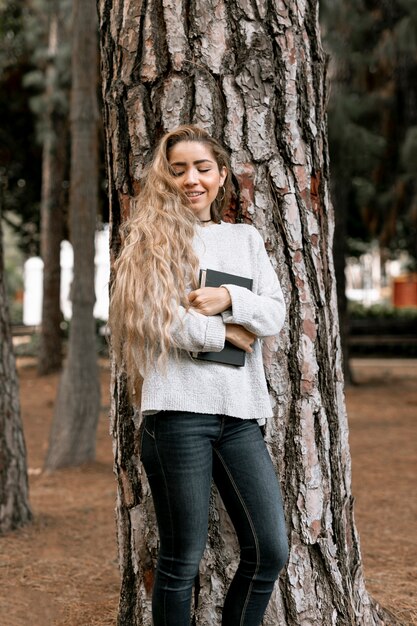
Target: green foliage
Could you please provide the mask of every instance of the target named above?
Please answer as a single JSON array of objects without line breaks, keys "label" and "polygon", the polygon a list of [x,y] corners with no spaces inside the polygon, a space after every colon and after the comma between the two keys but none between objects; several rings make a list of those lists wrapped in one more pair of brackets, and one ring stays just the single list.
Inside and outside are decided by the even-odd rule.
[{"label": "green foliage", "polygon": [[[15,355],[21,357],[38,357],[40,346],[40,333],[37,331],[34,332],[28,329],[28,333],[21,340],[16,342],[14,349]],[[97,332],[96,336],[97,354],[99,358],[109,358],[109,342],[103,330],[106,324],[103,320],[96,320],[96,328]],[[15,303],[10,309],[11,324],[22,324],[22,307],[21,303]],[[64,342],[64,349],[66,349],[66,344],[68,340],[69,330],[69,322],[63,322],[61,325]]]},{"label": "green foliage", "polygon": [[26,5],[18,1],[2,0],[0,8],[0,115],[2,122],[0,128],[0,190],[3,218],[19,235],[19,245],[29,254],[37,253],[39,242],[39,203],[41,184],[41,150],[36,141],[35,128],[35,121],[28,105],[28,96],[30,92],[25,92],[22,86],[24,74],[31,69],[30,51],[27,46],[24,34],[24,17],[27,10]]},{"label": "green foliage", "polygon": [[366,240],[377,237],[381,245],[395,251],[403,248],[417,261],[417,131],[417,3],[413,0],[392,0],[382,3],[375,0],[321,0],[321,13],[324,45],[330,57],[329,69],[330,89],[329,114],[329,139],[334,205],[347,206],[347,223],[348,237]]},{"label": "green foliage", "polygon": [[406,172],[413,176],[417,176],[417,126],[413,126],[407,129],[404,142],[401,148],[401,161],[404,168]]},{"label": "green foliage", "polygon": [[9,301],[13,300],[18,292],[20,292],[23,288],[23,267],[24,261],[23,256],[17,246],[16,236],[6,223],[3,232],[4,264],[4,270],[6,279],[6,283]]},{"label": "green foliage", "polygon": [[[71,0],[0,0],[0,114],[2,122],[0,129],[0,184],[3,219],[19,234],[19,245],[26,255],[39,254],[39,244],[42,150],[42,145],[47,129],[44,113],[52,111],[60,115],[68,116],[70,73],[70,44],[60,45],[53,54],[49,45],[49,29],[52,17],[59,7],[61,11],[61,21],[68,28],[70,21]],[[56,73],[47,72],[52,63],[57,69]],[[51,75],[56,77],[51,84]]]},{"label": "green foliage", "polygon": [[[22,85],[34,92],[29,101],[30,107],[37,119],[37,129],[38,139],[41,144],[48,129],[44,119],[51,114],[67,117],[69,113],[69,93],[71,78],[70,72],[71,66],[71,52],[68,25],[70,21],[72,2],[68,0],[32,0],[30,9],[27,13],[25,19],[25,33],[27,44],[32,52],[34,68],[25,74]],[[57,37],[59,42],[54,42]]]},{"label": "green foliage", "polygon": [[39,333],[35,332],[30,333],[30,335],[28,331],[28,335],[14,345],[14,352],[16,357],[37,357],[39,353],[40,345],[40,337]]},{"label": "green foliage", "polygon": [[24,38],[21,26],[22,18],[22,9],[19,2],[12,2],[9,0],[0,0],[0,40],[2,44],[0,47],[0,71],[16,64],[24,54],[25,50],[25,45]]},{"label": "green foliage", "polygon": [[397,0],[407,14],[401,19],[399,21],[395,27],[395,37],[398,44],[398,50],[403,54],[415,56],[417,47],[417,6],[414,0]]},{"label": "green foliage", "polygon": [[417,309],[412,307],[396,308],[390,305],[377,303],[369,306],[366,306],[361,303],[353,301],[349,301],[348,305],[348,309],[351,319],[371,319],[408,320],[417,320]]},{"label": "green foliage", "polygon": [[23,323],[23,305],[22,301],[18,300],[9,300],[9,317],[11,325],[19,325]]}]

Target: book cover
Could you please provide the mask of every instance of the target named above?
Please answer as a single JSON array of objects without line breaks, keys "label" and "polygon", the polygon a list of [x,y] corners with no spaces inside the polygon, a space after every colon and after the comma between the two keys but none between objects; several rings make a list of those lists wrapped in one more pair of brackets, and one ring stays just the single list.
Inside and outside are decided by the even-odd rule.
[{"label": "book cover", "polygon": [[[242,349],[237,347],[226,340],[224,349],[219,352],[196,352],[192,353],[192,357],[202,360],[216,362],[233,365],[241,367],[245,365],[246,352]],[[252,290],[253,281],[249,278],[214,270],[208,269],[206,270],[200,270],[200,287],[219,287],[225,284],[234,284]]]}]

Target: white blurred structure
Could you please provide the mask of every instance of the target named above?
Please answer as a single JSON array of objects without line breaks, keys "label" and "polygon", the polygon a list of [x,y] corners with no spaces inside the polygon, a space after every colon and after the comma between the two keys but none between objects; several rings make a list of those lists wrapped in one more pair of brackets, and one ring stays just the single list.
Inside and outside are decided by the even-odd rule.
[{"label": "white blurred structure", "polygon": [[94,310],[94,318],[102,320],[108,320],[109,298],[110,255],[109,252],[109,229],[107,225],[105,230],[96,233],[95,246],[96,253],[95,254],[95,288],[96,300]]},{"label": "white blurred structure", "polygon": [[65,319],[71,319],[72,315],[72,303],[70,299],[70,293],[73,276],[73,258],[74,260],[73,249],[71,243],[67,241],[61,241],[61,248],[60,258],[61,272],[60,302],[61,310]]},{"label": "white blurred structure", "polygon": [[392,289],[393,281],[407,271],[407,266],[409,259],[406,253],[401,253],[398,259],[382,261],[380,251],[378,244],[375,241],[370,247],[368,251],[358,257],[348,257],[345,270],[346,280],[346,294],[348,299],[354,301],[359,302],[366,306],[369,306],[377,302],[390,301],[392,297]]},{"label": "white blurred structure", "polygon": [[[24,287],[23,310],[23,324],[30,326],[36,326],[41,324],[42,318],[42,306],[43,262],[40,257],[30,257],[24,265]],[[96,301],[94,309],[94,316],[98,319],[107,320],[109,303],[108,288],[110,269],[109,242],[109,230],[107,225],[104,229],[96,232],[95,243],[95,289]],[[71,319],[72,313],[72,304],[70,298],[70,292],[73,275],[73,252],[72,245],[67,241],[62,241],[60,259],[61,267],[61,279],[60,302],[63,315],[66,320]]]},{"label": "white blurred structure", "polygon": [[348,257],[345,270],[346,278],[346,294],[348,299],[360,302],[367,306],[373,304],[381,299],[381,261],[378,247],[373,245],[368,252],[358,257]]},{"label": "white blurred structure", "polygon": [[23,323],[29,326],[40,324],[42,308],[42,291],[43,269],[43,262],[41,258],[37,257],[31,257],[24,263],[24,284],[23,307]]}]

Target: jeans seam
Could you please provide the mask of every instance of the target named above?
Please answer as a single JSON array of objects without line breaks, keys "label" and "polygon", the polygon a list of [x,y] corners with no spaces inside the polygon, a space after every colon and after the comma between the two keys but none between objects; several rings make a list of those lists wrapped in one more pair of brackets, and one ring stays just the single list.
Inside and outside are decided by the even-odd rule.
[{"label": "jeans seam", "polygon": [[225,424],[225,419],[226,419],[223,415],[221,418],[220,431],[217,438],[215,439],[213,443],[215,444],[219,442],[223,435]]},{"label": "jeans seam", "polygon": [[154,419],[153,426],[153,433],[147,426],[147,424],[149,420],[148,418],[151,416],[144,416],[143,425],[143,429],[154,441],[155,439],[155,430],[156,426],[155,421]]},{"label": "jeans seam", "polygon": [[146,427],[145,425],[144,430],[154,441],[155,439],[155,435],[149,431]]},{"label": "jeans seam", "polygon": [[[167,500],[168,506],[172,540],[171,555],[170,559],[171,563],[171,570],[172,572],[173,558],[173,549],[174,535],[173,526],[172,513],[169,495],[169,491],[166,476],[159,452],[158,447],[156,436],[153,436],[157,456],[161,469],[162,477],[163,475],[164,484],[167,496]],[[165,626],[167,623],[167,616],[166,605],[167,593],[165,590],[164,595],[164,620]],[[156,423],[154,431],[155,433],[156,427]]]},{"label": "jeans seam", "polygon": [[246,514],[254,539],[256,550],[256,567],[249,585],[240,620],[240,626],[243,626],[243,621],[246,614],[247,607],[253,586],[254,581],[259,571],[260,563],[260,555],[259,544],[254,525],[251,516],[242,496],[223,458],[218,450],[214,448],[214,452],[216,453],[228,476],[233,487]]}]

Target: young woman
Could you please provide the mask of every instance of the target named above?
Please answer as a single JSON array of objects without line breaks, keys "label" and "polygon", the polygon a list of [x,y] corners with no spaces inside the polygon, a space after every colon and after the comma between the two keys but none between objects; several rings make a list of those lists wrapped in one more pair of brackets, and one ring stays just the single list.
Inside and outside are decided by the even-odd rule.
[{"label": "young woman", "polygon": [[[278,333],[284,322],[285,306],[279,282],[265,250],[262,238],[253,226],[221,222],[222,212],[229,204],[232,188],[227,152],[203,130],[195,126],[183,126],[163,136],[144,178],[135,213],[129,221],[124,245],[116,264],[110,316],[112,342],[117,360],[126,370],[131,389],[145,419],[141,456],[153,496],[160,538],[160,546],[152,602],[154,626],[189,626],[192,588],[206,544],[211,480],[215,482],[235,528],[240,546],[240,562],[224,602],[222,626],[260,626],[276,579],[287,558],[287,538],[279,485],[259,427],[272,415],[262,362],[261,339]],[[253,279],[252,291],[235,284],[198,288],[199,269],[210,269]],[[226,340],[247,352],[244,367],[197,359],[195,352],[221,352]]]}]

